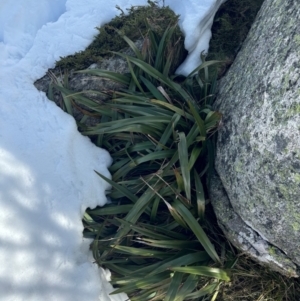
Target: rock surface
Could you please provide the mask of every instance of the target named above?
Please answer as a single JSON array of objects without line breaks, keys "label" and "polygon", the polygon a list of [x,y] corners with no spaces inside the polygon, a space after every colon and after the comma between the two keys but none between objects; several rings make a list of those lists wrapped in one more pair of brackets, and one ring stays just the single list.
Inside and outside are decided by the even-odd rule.
[{"label": "rock surface", "polygon": [[[121,88],[117,83],[109,80],[105,80],[97,76],[85,74],[70,72],[69,77],[69,88],[77,92],[85,90],[96,90],[100,91],[105,90],[117,90]],[[117,55],[113,55],[102,59],[100,63],[96,64],[92,64],[88,69],[100,69],[115,72],[122,74],[129,72],[127,61],[122,57]],[[42,78],[36,81],[34,84],[37,89],[44,92],[47,92],[51,81],[51,76],[48,74]],[[61,80],[63,80],[62,71],[60,68],[56,68],[51,71],[57,77]],[[130,56],[134,56],[134,52],[129,48],[119,52]],[[139,48],[137,49],[141,49],[143,44],[143,40],[139,40],[134,44]]]},{"label": "rock surface", "polygon": [[296,0],[265,0],[244,44],[234,63],[220,84],[219,94],[215,106],[223,115],[223,126],[220,130],[217,145],[216,168],[218,175],[214,179],[211,190],[211,198],[219,223],[226,235],[236,246],[261,262],[286,275],[297,277],[299,273],[300,259],[300,93],[300,7]]},{"label": "rock surface", "polygon": [[[99,91],[103,92],[108,91],[115,91],[120,90],[123,86],[116,82],[93,75],[81,73],[74,73],[72,70],[68,75],[68,88],[72,91],[76,92],[87,91]],[[129,72],[127,61],[122,57],[117,55],[113,55],[102,59],[100,63],[91,65],[88,69],[99,69],[124,74]],[[55,69],[48,71],[45,76],[34,83],[35,87],[39,90],[48,93],[49,85],[53,80],[53,74],[59,81],[64,82],[64,76],[63,71],[56,67]],[[76,121],[80,121],[83,115],[81,110],[89,111],[89,109],[77,103],[77,107],[73,106],[73,115]],[[102,94],[89,92],[84,95],[97,102],[101,102],[107,98],[106,94]],[[92,115],[83,123],[87,126],[92,126],[99,123],[99,118]],[[59,107],[63,107],[61,93],[55,91],[54,96],[54,101]],[[119,52],[130,56],[134,56],[134,53],[131,48],[127,48]],[[143,40],[139,40],[134,43],[140,50],[143,44]]]}]

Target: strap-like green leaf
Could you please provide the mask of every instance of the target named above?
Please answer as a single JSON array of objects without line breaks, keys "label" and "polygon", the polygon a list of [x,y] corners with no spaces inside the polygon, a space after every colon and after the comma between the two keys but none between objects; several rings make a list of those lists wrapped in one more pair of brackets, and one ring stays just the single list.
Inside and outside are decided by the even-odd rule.
[{"label": "strap-like green leaf", "polygon": [[221,263],[219,256],[217,254],[213,245],[210,241],[206,234],[198,222],[187,208],[181,203],[177,200],[176,199],[173,206],[182,217],[184,221],[190,228],[196,236],[206,251],[212,259],[216,262]]},{"label": "strap-like green leaf", "polygon": [[187,144],[186,137],[184,133],[180,132],[181,133],[178,133],[179,138],[178,149],[179,158],[181,169],[184,186],[185,193],[188,200],[191,201],[191,188],[190,173],[188,161],[188,149]]},{"label": "strap-like green leaf", "polygon": [[200,178],[195,168],[194,173],[194,174],[196,193],[197,211],[199,217],[202,221],[204,220],[205,206],[205,199],[203,186],[201,182]]},{"label": "strap-like green leaf", "polygon": [[187,295],[194,291],[196,287],[198,282],[198,278],[197,275],[190,274],[186,280],[181,287],[174,300],[175,301],[184,301]]},{"label": "strap-like green leaf", "polygon": [[164,301],[174,301],[174,300],[176,296],[182,281],[184,274],[179,272],[175,272],[172,278],[172,280],[168,289],[166,295],[164,299]]},{"label": "strap-like green leaf", "polygon": [[206,137],[206,132],[204,122],[198,113],[196,109],[193,104],[189,101],[188,100],[188,104],[191,112],[193,116],[194,117],[197,124],[198,125],[201,136]]},{"label": "strap-like green leaf", "polygon": [[149,80],[142,76],[140,76],[141,81],[142,81],[151,93],[152,93],[153,97],[150,98],[155,98],[162,101],[165,101],[165,97],[162,94]]},{"label": "strap-like green leaf", "polygon": [[138,199],[138,198],[124,187],[119,185],[113,181],[106,177],[100,173],[96,171],[95,171],[97,175],[98,175],[104,180],[114,187],[115,189],[119,191],[130,200],[134,203],[136,203]]},{"label": "strap-like green leaf", "polygon": [[214,268],[205,266],[194,266],[190,267],[171,267],[170,270],[186,273],[198,275],[202,275],[202,276],[215,278],[226,281],[230,281],[230,278],[227,272],[224,270],[218,268]]},{"label": "strap-like green leaf", "polygon": [[207,253],[203,251],[199,251],[201,252],[190,253],[182,256],[176,256],[176,258],[171,258],[170,256],[169,260],[165,259],[158,268],[152,270],[149,274],[150,275],[154,275],[162,272],[171,268],[171,267],[178,266],[188,266],[197,263],[203,262],[209,259],[209,257]]},{"label": "strap-like green leaf", "polygon": [[150,257],[163,259],[169,256],[165,253],[167,252],[158,251],[153,249],[137,248],[124,246],[118,245],[111,245],[111,247],[117,251],[117,254],[119,250],[121,252],[119,253],[124,253],[132,256],[136,255],[144,257]]}]

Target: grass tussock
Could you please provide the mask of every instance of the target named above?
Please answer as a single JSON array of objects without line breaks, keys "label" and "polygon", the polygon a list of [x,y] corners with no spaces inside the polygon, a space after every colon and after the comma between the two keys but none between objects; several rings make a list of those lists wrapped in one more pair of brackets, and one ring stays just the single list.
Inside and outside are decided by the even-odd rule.
[{"label": "grass tussock", "polygon": [[215,65],[217,61],[205,62],[185,78],[178,78],[172,74],[171,67],[176,56],[174,33],[178,24],[171,24],[161,35],[148,22],[147,46],[140,51],[128,37],[119,32],[135,54],[135,58],[121,53],[114,53],[127,60],[129,73],[122,75],[103,70],[89,69],[77,72],[91,74],[120,82],[126,87],[120,91],[104,91],[111,97],[99,104],[88,99],[81,93],[73,93],[61,85],[55,83],[52,87],[62,92],[65,110],[72,115],[72,106],[80,103],[99,115],[101,122],[95,126],[85,126],[83,117],[77,124],[84,135],[93,136],[97,145],[106,148],[115,160],[110,168],[112,175],[112,181],[97,173],[100,177],[112,185],[109,195],[112,203],[102,208],[87,211],[84,216],[85,236],[94,238],[93,253],[98,264],[111,270],[113,274],[112,283],[118,288],[116,292],[127,292],[132,300],[185,300],[198,298],[211,294],[217,295],[220,284],[230,280],[229,270],[234,263],[234,259],[229,258],[223,245],[217,241],[212,242],[205,228],[205,203],[207,198],[204,187],[213,167],[214,145],[213,138],[221,119],[221,114],[212,110],[211,105],[214,97],[215,81],[211,81],[210,66]]}]

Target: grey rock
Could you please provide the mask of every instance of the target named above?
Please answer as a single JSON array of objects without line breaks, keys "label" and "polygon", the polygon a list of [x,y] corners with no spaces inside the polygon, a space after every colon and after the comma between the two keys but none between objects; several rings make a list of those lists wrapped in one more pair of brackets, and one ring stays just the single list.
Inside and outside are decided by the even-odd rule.
[{"label": "grey rock", "polygon": [[[108,96],[105,93],[107,91],[116,91],[122,89],[123,85],[111,80],[105,79],[97,76],[81,73],[76,73],[72,69],[68,74],[68,88],[74,92],[89,91],[99,91],[104,92],[102,95],[98,93],[88,92],[84,93],[84,96],[94,100],[96,102],[100,103],[106,100]],[[87,69],[100,69],[115,72],[122,74],[128,73],[129,71],[126,59],[123,58],[117,55],[113,55],[110,57],[103,58],[100,63],[94,63]],[[52,70],[49,70],[45,76],[34,83],[35,87],[40,91],[47,93],[49,88],[49,84],[53,81],[53,74],[59,81],[64,82],[64,75],[60,68],[56,68]],[[89,111],[89,109],[79,104],[78,107],[73,107],[73,116],[78,122],[83,117],[82,110]],[[99,123],[99,118],[91,116],[85,121],[85,126],[92,126]],[[60,93],[54,93],[54,102],[60,107],[62,107],[62,98]],[[127,48],[120,51],[122,53],[131,56],[135,56],[131,48]],[[143,40],[139,40],[134,43],[138,49],[141,49],[143,44]]]},{"label": "grey rock", "polygon": [[286,275],[295,276],[299,275],[300,255],[300,98],[300,7],[296,0],[265,0],[244,44],[235,61],[226,75],[221,81],[215,106],[223,115],[223,125],[219,132],[217,146],[216,169],[225,190],[220,189],[220,184],[213,183],[211,190],[211,197],[219,222],[225,233],[236,246],[260,262]]},{"label": "grey rock", "polygon": [[239,249],[239,250],[248,255],[262,264],[271,268],[276,271],[288,276],[297,277],[298,275],[295,271],[297,270],[297,266],[278,248],[270,243],[252,228],[251,225],[247,225],[241,217],[233,208],[221,181],[218,175],[214,174],[211,181],[210,193],[210,197],[212,201],[215,213],[218,219],[218,223],[228,240]]}]

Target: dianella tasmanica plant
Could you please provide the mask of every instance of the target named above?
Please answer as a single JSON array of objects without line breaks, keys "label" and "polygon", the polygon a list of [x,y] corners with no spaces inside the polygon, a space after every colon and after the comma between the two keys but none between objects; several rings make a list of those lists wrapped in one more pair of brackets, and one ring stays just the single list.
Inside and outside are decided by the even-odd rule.
[{"label": "dianella tasmanica plant", "polygon": [[[129,56],[122,53],[113,53],[124,58],[128,65],[128,74],[122,74],[96,69],[83,70],[78,72],[98,76],[121,83],[123,88],[118,91],[105,91],[108,99],[99,103],[85,97],[86,91],[75,93],[69,90],[60,82],[51,86],[62,93],[63,105],[67,112],[72,113],[72,106],[84,105],[89,110],[83,110],[83,118],[78,122],[78,126],[83,135],[90,136],[97,145],[108,150],[114,160],[110,170],[112,179],[94,171],[104,180],[112,185],[108,195],[111,202],[104,207],[86,211],[83,221],[85,228],[84,234],[94,239],[91,247],[96,261],[99,265],[112,270],[112,284],[118,289],[113,293],[126,292],[132,301],[157,300],[172,301],[195,300],[214,300],[222,283],[230,280],[228,269],[232,267],[224,248],[210,232],[205,219],[206,189],[213,166],[214,154],[214,137],[221,120],[221,114],[212,109],[216,80],[217,61],[205,61],[186,77],[169,74],[177,56],[177,41],[172,38],[177,25],[172,23],[161,36],[148,24],[149,30],[140,49],[128,38],[119,32],[134,52],[134,56]],[[99,118],[99,123],[92,126],[84,125],[85,115],[91,113]],[[215,71],[210,73],[211,66]]]}]

